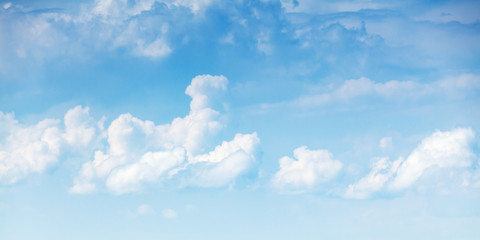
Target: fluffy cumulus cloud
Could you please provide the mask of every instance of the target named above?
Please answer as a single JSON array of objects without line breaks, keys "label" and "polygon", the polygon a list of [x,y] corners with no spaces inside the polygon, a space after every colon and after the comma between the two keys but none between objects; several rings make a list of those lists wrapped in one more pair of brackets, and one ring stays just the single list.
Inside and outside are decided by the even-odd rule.
[{"label": "fluffy cumulus cloud", "polygon": [[342,163],[339,161],[334,159],[331,153],[326,150],[310,150],[305,145],[294,150],[294,159],[287,156],[282,157],[279,161],[280,169],[274,176],[272,180],[272,185],[278,189],[295,192],[311,189],[317,186],[321,183],[325,182],[335,177],[342,167]]},{"label": "fluffy cumulus cloud", "polygon": [[118,194],[139,190],[143,183],[156,181],[163,178],[169,178],[187,168],[192,171],[195,185],[206,186],[222,186],[231,182],[238,176],[248,170],[255,158],[255,150],[258,146],[259,140],[256,134],[237,134],[233,140],[229,142],[225,141],[212,152],[205,154],[201,154],[207,146],[204,146],[205,140],[208,136],[215,134],[221,127],[218,112],[210,108],[211,100],[209,95],[226,89],[227,79],[222,76],[201,75],[194,78],[185,93],[191,97],[190,110],[189,114],[182,118],[175,118],[170,124],[156,125],[150,121],[144,121],[127,114],[121,115],[110,124],[107,131],[107,139],[108,145],[105,150],[96,151],[93,161],[84,163],[79,174],[75,179],[71,192],[76,193],[86,193],[95,190],[97,179],[105,179],[105,186],[111,191]]},{"label": "fluffy cumulus cloud", "polygon": [[67,147],[76,149],[88,146],[93,141],[95,133],[101,131],[89,116],[89,109],[78,106],[66,112],[65,119],[65,125],[63,129],[60,125],[60,121],[53,119],[45,119],[34,125],[30,126],[24,126],[14,119],[14,115],[0,112],[0,184],[12,184],[32,173],[42,173],[50,166],[56,163],[63,149]]},{"label": "fluffy cumulus cloud", "polygon": [[111,122],[107,129],[104,129],[104,118],[97,122],[90,116],[88,107],[77,106],[67,111],[62,126],[60,120],[46,119],[32,126],[24,126],[14,119],[14,115],[0,112],[0,184],[12,184],[32,173],[42,173],[50,166],[57,163],[63,152],[67,158],[74,154],[81,154],[82,157],[93,156],[93,160],[84,163],[75,179],[70,193],[87,193],[96,190],[99,183],[113,193],[120,194],[139,190],[145,184],[169,178],[187,170],[188,185],[211,187],[223,186],[234,182],[235,178],[247,172],[255,163],[258,146],[260,141],[256,133],[246,134],[238,134],[230,141],[226,141],[209,152],[205,153],[208,148],[208,140],[221,129],[222,125],[219,121],[220,113],[210,108],[213,104],[212,96],[227,89],[228,80],[223,76],[200,75],[192,79],[185,93],[191,97],[190,110],[188,116],[175,118],[169,124],[157,125],[151,121],[139,119],[128,113],[119,116]]},{"label": "fluffy cumulus cloud", "polygon": [[77,106],[67,111],[64,118],[65,129],[64,138],[70,145],[84,147],[91,143],[94,139],[103,129],[103,125],[94,121],[94,119],[90,116],[89,111],[89,107]]},{"label": "fluffy cumulus cloud", "polygon": [[0,112],[0,128],[2,131],[2,141],[0,147],[0,182],[4,184],[9,184],[14,183],[20,179],[31,173],[41,173],[50,165],[56,162],[57,158],[60,153],[61,135],[58,125],[58,120],[46,119],[33,126],[29,126],[23,127],[14,119],[12,114],[5,114]]},{"label": "fluffy cumulus cloud", "polygon": [[459,128],[449,131],[437,131],[430,136],[423,139],[419,145],[414,149],[408,157],[404,158],[400,158],[395,161],[391,162],[385,158],[381,158],[373,164],[371,172],[356,183],[349,185],[346,191],[346,197],[355,198],[367,198],[372,194],[383,189],[390,191],[399,191],[411,187],[422,179],[432,176],[432,172],[444,172],[451,169],[463,169],[463,172],[469,172],[468,167],[472,166],[476,157],[472,149],[472,143],[474,139],[474,134],[472,130],[468,128]]}]

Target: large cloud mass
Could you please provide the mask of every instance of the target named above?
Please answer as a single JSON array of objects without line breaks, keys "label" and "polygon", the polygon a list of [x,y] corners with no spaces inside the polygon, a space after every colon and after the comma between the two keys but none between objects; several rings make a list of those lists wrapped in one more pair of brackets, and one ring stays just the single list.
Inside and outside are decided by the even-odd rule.
[{"label": "large cloud mass", "polygon": [[42,173],[50,166],[56,163],[63,152],[77,153],[82,152],[84,156],[92,156],[93,160],[84,163],[74,181],[74,186],[69,190],[73,193],[86,193],[94,191],[99,184],[106,187],[109,191],[119,194],[140,190],[143,184],[169,178],[188,169],[188,180],[183,181],[189,185],[220,187],[233,183],[236,177],[245,173],[254,166],[258,146],[260,141],[256,133],[248,134],[238,134],[230,141],[225,141],[210,152],[205,153],[210,147],[207,140],[222,128],[219,118],[219,113],[211,108],[212,102],[211,96],[226,89],[229,80],[223,76],[199,75],[192,80],[185,93],[191,97],[190,110],[188,116],[175,118],[169,124],[157,125],[151,121],[139,119],[128,113],[119,116],[111,122],[106,130],[103,126],[103,119],[97,122],[90,116],[88,107],[77,106],[67,111],[64,117],[64,126],[60,126],[60,120],[46,119],[32,126],[23,126],[15,120],[13,114],[0,113],[0,184],[12,184],[32,173]]},{"label": "large cloud mass", "polygon": [[[152,182],[162,178],[168,178],[187,168],[192,169],[195,180],[191,184],[203,186],[222,186],[228,184],[250,167],[255,158],[254,154],[259,142],[256,133],[250,134],[238,134],[231,142],[224,142],[213,151],[207,154],[198,155],[205,150],[204,141],[207,135],[212,135],[220,129],[221,125],[218,119],[219,113],[211,108],[209,95],[226,89],[227,79],[222,76],[201,75],[194,78],[186,90],[186,94],[192,98],[189,114],[182,118],[175,118],[170,124],[156,125],[150,121],[144,121],[134,117],[130,114],[122,114],[109,125],[107,132],[108,145],[106,149],[95,152],[94,160],[84,164],[71,189],[72,193],[86,193],[95,190],[96,186],[95,179],[106,179],[106,187],[113,192],[119,194],[139,190],[142,182]],[[200,162],[209,164],[199,164]]]}]

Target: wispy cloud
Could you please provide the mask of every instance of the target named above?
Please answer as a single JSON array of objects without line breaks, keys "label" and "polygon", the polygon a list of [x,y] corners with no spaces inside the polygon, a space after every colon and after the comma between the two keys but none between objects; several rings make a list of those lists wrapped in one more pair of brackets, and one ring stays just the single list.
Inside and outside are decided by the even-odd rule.
[{"label": "wispy cloud", "polygon": [[480,89],[480,77],[472,74],[465,74],[454,77],[450,77],[430,83],[426,83],[414,81],[399,81],[393,80],[385,82],[375,82],[370,79],[364,77],[357,79],[347,80],[339,86],[329,86],[328,90],[320,93],[314,93],[306,94],[290,101],[277,103],[259,105],[258,108],[265,110],[280,107],[288,106],[294,108],[306,109],[320,107],[330,104],[339,103],[351,103],[351,100],[369,97],[380,97],[386,100],[396,102],[417,100],[424,97],[439,96],[443,96],[453,98],[462,98],[477,93]]}]

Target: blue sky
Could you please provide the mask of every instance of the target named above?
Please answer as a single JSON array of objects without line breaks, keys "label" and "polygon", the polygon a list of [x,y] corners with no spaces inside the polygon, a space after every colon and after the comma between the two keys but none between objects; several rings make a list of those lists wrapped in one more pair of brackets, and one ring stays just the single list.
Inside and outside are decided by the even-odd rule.
[{"label": "blue sky", "polygon": [[0,239],[380,239],[478,239],[480,220],[480,70],[480,3],[476,1],[363,1],[265,0],[252,1],[184,0],[148,0],[30,1],[0,1]]}]

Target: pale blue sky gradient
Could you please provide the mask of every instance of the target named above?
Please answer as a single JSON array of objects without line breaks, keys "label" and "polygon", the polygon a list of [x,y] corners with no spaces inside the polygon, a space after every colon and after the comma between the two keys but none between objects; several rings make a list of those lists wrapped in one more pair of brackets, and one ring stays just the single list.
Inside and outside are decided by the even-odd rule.
[{"label": "pale blue sky gradient", "polygon": [[480,44],[480,3],[476,1],[422,1],[206,0],[132,0],[40,1],[0,1],[0,240],[113,239],[478,239],[480,235]]}]

